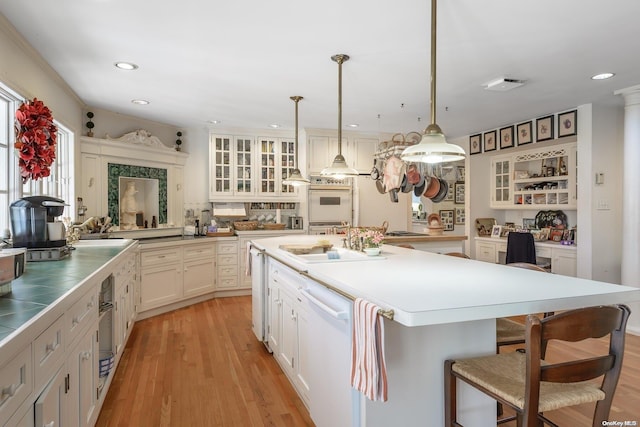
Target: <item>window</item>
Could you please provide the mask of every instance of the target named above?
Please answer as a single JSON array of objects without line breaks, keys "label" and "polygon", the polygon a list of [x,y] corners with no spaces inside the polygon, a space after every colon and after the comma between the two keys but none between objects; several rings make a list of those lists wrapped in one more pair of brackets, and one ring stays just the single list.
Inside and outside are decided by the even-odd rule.
[{"label": "window", "polygon": [[74,212],[75,200],[74,196],[73,169],[74,133],[58,122],[54,121],[58,128],[58,141],[56,147],[56,158],[51,168],[51,175],[46,179],[32,181],[22,184],[18,164],[18,160],[13,145],[15,112],[25,99],[7,87],[0,83],[0,235],[5,235],[6,231],[10,229],[9,218],[9,204],[22,197],[37,195],[47,195],[65,200],[70,205],[65,208],[64,216],[75,218]]}]

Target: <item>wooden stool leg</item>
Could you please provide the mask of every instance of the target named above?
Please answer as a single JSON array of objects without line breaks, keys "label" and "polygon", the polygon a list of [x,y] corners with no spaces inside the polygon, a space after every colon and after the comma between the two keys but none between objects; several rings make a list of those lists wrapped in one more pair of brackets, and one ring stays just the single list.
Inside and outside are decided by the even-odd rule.
[{"label": "wooden stool leg", "polygon": [[451,427],[455,426],[457,422],[456,417],[457,410],[456,393],[456,378],[452,373],[451,368],[454,360],[448,360],[445,362],[444,375],[445,382],[444,387],[445,409],[445,427]]}]

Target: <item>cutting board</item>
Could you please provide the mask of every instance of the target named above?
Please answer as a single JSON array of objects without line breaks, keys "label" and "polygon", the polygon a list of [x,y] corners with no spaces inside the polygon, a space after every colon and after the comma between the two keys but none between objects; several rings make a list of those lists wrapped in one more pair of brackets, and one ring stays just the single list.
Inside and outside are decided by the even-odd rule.
[{"label": "cutting board", "polygon": [[333,245],[329,243],[325,244],[317,244],[306,244],[308,245],[300,244],[284,244],[279,246],[279,248],[287,251],[296,255],[300,255],[314,253],[323,253],[330,249]]}]

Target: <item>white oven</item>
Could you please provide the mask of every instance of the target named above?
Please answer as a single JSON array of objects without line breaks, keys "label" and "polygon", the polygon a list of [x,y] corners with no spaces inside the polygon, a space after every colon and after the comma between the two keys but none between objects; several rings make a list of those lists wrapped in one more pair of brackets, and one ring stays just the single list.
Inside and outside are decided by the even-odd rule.
[{"label": "white oven", "polygon": [[341,179],[337,179],[326,177],[311,177],[311,183],[308,193],[309,221],[309,234],[322,234],[327,229],[334,226],[339,226],[344,222],[352,223],[353,217],[353,190],[350,178]]}]

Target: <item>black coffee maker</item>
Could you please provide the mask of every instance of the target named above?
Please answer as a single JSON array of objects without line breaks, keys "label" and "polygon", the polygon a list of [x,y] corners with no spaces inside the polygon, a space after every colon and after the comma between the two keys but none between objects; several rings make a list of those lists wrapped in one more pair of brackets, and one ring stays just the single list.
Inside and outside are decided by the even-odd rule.
[{"label": "black coffee maker", "polygon": [[47,196],[33,196],[24,198],[14,201],[10,206],[10,219],[11,223],[13,247],[40,248],[51,248],[62,247],[66,245],[66,238],[51,240],[49,234],[49,228],[48,224],[54,222],[55,218],[63,214],[65,203],[63,200]]}]

